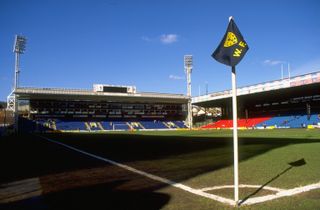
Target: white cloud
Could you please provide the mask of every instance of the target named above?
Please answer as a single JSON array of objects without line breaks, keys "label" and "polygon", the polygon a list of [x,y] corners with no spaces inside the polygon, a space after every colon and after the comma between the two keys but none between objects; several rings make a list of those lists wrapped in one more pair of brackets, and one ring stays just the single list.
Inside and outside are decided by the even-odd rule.
[{"label": "white cloud", "polygon": [[284,64],[286,62],[284,61],[278,60],[274,60],[266,59],[268,60],[265,60],[264,59],[263,64],[272,66],[280,64]]},{"label": "white cloud", "polygon": [[164,34],[154,37],[145,36],[141,36],[141,39],[146,42],[155,42],[153,41],[157,42],[159,41],[163,44],[171,44],[178,41],[178,37],[180,37],[176,34]]},{"label": "white cloud", "polygon": [[170,44],[178,41],[178,35],[176,34],[162,34],[160,37],[160,41],[164,44]]},{"label": "white cloud", "polygon": [[185,79],[184,76],[170,75],[169,74],[169,79],[174,80],[184,80]]}]

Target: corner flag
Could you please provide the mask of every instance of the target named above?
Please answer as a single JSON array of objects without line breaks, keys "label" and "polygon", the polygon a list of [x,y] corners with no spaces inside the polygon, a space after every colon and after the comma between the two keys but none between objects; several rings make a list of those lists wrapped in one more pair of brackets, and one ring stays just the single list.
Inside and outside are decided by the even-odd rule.
[{"label": "corner flag", "polygon": [[239,63],[246,53],[249,48],[247,44],[244,40],[231,15],[229,18],[229,24],[226,32],[222,40],[217,48],[212,55],[213,58],[219,62],[232,67],[232,102],[233,124],[233,132],[234,166],[234,197],[235,205],[240,205],[239,198],[239,181],[238,158],[238,138],[237,127],[238,129],[237,120],[237,100],[236,77],[236,70],[235,66]]},{"label": "corner flag", "polygon": [[229,66],[235,66],[239,63],[246,53],[247,52],[249,48],[243,37],[240,32],[233,19],[231,18],[228,25],[227,30],[222,40],[216,50],[213,52],[212,57],[219,62]]}]

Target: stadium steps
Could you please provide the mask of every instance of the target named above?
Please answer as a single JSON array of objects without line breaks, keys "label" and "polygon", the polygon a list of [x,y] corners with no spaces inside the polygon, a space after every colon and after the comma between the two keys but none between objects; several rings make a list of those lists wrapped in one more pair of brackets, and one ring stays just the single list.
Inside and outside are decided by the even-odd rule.
[{"label": "stadium steps", "polygon": [[139,126],[143,129],[147,129],[139,122],[137,122]]},{"label": "stadium steps", "polygon": [[103,131],[105,130],[100,122],[97,122],[98,127]]},{"label": "stadium steps", "polygon": [[174,122],[172,122],[176,129],[177,128],[181,128]]},{"label": "stadium steps", "polygon": [[90,128],[91,131],[97,131],[101,130],[101,129],[98,124],[98,122],[88,122],[88,124]]},{"label": "stadium steps", "polygon": [[137,122],[130,122],[130,123],[132,127],[132,129],[139,129],[137,130],[141,129],[145,129],[141,126],[141,123]]},{"label": "stadium steps", "polygon": [[85,122],[85,126],[88,131],[91,131],[91,129],[88,122]]},{"label": "stadium steps", "polygon": [[175,128],[181,128],[176,124],[175,123],[173,124],[177,127]]},{"label": "stadium steps", "polygon": [[187,128],[187,127],[183,121],[174,121],[174,124],[180,128]]},{"label": "stadium steps", "polygon": [[56,123],[55,121],[52,121],[51,127],[53,130],[57,130]]},{"label": "stadium steps", "polygon": [[172,125],[170,127],[175,129],[180,128],[174,121],[170,121],[169,123],[171,123],[168,125]]},{"label": "stadium steps", "polygon": [[128,126],[130,130],[134,130],[134,127],[128,122],[125,123],[128,125]]},{"label": "stadium steps", "polygon": [[165,122],[161,122],[169,129],[172,128]]}]

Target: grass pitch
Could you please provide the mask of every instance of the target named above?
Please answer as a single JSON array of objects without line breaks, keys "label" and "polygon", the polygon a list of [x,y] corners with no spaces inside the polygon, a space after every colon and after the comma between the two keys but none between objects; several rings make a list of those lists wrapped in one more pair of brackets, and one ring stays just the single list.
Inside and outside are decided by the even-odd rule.
[{"label": "grass pitch", "polygon": [[[37,202],[30,202],[35,198],[30,198],[2,204],[5,208],[22,209],[34,209],[36,205],[45,206],[45,209],[74,208],[87,206],[93,209],[233,209],[233,207],[187,192],[116,167],[59,146],[35,136],[31,139],[24,136],[19,136],[14,138],[1,140],[1,160],[4,171],[0,180],[2,184],[33,178],[39,179],[41,191]],[[49,134],[45,136],[60,142],[99,156],[113,160],[145,172],[177,182],[196,189],[233,184],[233,161],[232,130],[206,130],[202,131],[135,132],[118,132],[103,134]],[[320,182],[320,134],[319,130],[287,129],[285,130],[249,130],[239,131],[239,166],[240,184],[263,185],[284,189],[288,189]],[[242,209],[320,209],[320,189],[288,197],[281,198],[249,206],[241,206]],[[243,188],[240,192],[240,199],[265,195],[272,193],[264,189],[257,191],[257,189]],[[232,189],[218,189],[207,192],[232,199],[233,195]],[[295,167],[290,167],[289,163],[302,159],[306,160],[305,164]]]}]

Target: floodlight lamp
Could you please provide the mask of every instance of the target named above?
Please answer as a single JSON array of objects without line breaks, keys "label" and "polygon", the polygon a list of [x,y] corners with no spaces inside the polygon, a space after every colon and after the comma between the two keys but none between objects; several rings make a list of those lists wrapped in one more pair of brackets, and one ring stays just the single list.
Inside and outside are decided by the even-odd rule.
[{"label": "floodlight lamp", "polygon": [[23,54],[25,50],[26,42],[26,38],[23,36],[16,35],[14,47],[14,50],[12,50],[16,53]]},{"label": "floodlight lamp", "polygon": [[184,62],[185,68],[191,68],[192,66],[192,62],[193,58],[192,60],[192,55],[185,55],[184,58]]}]

